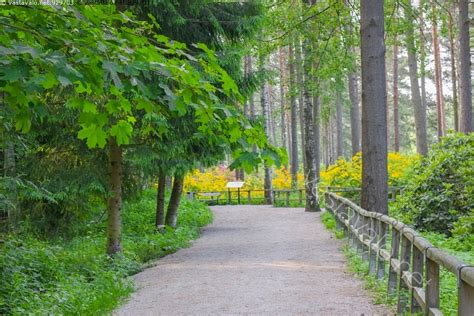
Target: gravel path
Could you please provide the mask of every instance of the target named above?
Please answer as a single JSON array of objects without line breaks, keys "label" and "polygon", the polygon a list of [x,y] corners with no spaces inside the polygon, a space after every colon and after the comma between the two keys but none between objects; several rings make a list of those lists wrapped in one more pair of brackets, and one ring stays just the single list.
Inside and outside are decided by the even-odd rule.
[{"label": "gravel path", "polygon": [[113,314],[118,315],[227,315],[231,314],[272,315],[383,315],[383,306],[374,306],[364,289],[362,283],[346,272],[344,257],[340,250],[341,243],[333,238],[319,220],[319,213],[308,213],[298,208],[275,208],[268,206],[224,206],[212,208],[215,216],[214,223],[205,229],[200,239],[194,242],[192,247],[181,250],[158,261],[157,265],[138,274],[134,278],[139,290],[133,294],[127,303]]}]

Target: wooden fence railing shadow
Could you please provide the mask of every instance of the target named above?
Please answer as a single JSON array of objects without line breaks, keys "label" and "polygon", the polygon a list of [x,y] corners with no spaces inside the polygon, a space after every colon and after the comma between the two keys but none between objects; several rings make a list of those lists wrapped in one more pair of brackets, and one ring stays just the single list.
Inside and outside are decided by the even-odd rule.
[{"label": "wooden fence railing shadow", "polygon": [[415,314],[422,313],[426,315],[442,315],[440,308],[440,267],[445,269],[456,276],[457,280],[458,302],[458,315],[465,316],[474,316],[474,267],[463,262],[454,256],[448,254],[434,246],[415,231],[403,223],[385,215],[364,210],[353,202],[333,192],[324,192],[326,209],[334,215],[338,229],[343,230],[350,246],[356,248],[362,259],[369,262],[369,273],[380,279],[388,275],[388,294],[397,296],[397,313],[402,314],[410,313]]}]

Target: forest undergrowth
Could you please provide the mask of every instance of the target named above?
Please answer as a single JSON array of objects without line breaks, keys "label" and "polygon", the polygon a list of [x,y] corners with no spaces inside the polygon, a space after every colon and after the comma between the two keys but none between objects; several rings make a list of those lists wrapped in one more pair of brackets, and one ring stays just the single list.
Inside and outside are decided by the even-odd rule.
[{"label": "forest undergrowth", "polygon": [[95,315],[106,314],[112,310],[135,289],[128,277],[142,270],[145,263],[164,256],[189,245],[191,240],[197,238],[201,228],[212,221],[212,214],[207,206],[195,201],[183,200],[180,206],[177,229],[167,228],[159,234],[154,228],[155,203],[156,193],[152,190],[146,190],[134,200],[124,204],[123,213],[124,229],[122,239],[125,251],[111,258],[104,253],[105,245],[105,222],[88,224],[84,223],[86,232],[66,241],[59,238],[49,239],[41,239],[30,234],[0,235],[0,314],[22,315],[31,314],[66,314]]}]

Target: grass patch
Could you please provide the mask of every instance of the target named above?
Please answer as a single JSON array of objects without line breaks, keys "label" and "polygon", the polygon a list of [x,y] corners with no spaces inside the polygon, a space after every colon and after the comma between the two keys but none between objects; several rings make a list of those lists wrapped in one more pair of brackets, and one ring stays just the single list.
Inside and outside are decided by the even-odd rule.
[{"label": "grass patch", "polygon": [[188,246],[191,240],[199,236],[200,228],[212,222],[212,213],[204,204],[183,199],[179,212],[178,225],[175,230],[169,229],[162,233],[156,233],[154,227],[155,192],[150,190],[143,193],[141,198],[123,205],[123,253],[113,259],[105,255],[105,223],[88,224],[85,235],[78,236],[67,242],[59,240],[51,241],[37,239],[31,236],[16,235],[0,236],[0,314],[22,315],[27,314],[59,314],[100,315],[107,314],[135,289],[128,276],[140,271],[145,263]]}]

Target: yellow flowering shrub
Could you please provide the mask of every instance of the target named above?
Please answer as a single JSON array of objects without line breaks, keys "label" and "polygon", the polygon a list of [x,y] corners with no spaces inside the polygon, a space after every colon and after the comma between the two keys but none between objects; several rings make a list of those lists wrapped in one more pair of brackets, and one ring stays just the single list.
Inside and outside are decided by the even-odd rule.
[{"label": "yellow flowering shrub", "polygon": [[[358,153],[349,160],[338,159],[335,164],[321,171],[320,176],[321,181],[319,186],[355,187],[359,187],[361,183],[362,164],[361,153]],[[230,181],[235,181],[235,172],[231,171],[223,166],[218,166],[207,170],[203,172],[196,170],[189,174],[185,177],[184,186],[184,191],[203,192],[227,191],[226,184]],[[403,185],[404,181],[403,177],[406,171],[415,161],[419,159],[418,156],[399,154],[401,153],[388,153],[389,186]],[[277,190],[285,190],[291,188],[291,175],[289,171],[285,166],[274,170],[272,182],[273,188]],[[264,186],[263,181],[263,176],[260,172],[245,176],[245,183],[241,191],[252,190],[262,190]],[[300,172],[297,177],[299,190],[304,188],[304,175]],[[262,197],[264,192],[252,192],[252,197]]]},{"label": "yellow flowering shrub", "polygon": [[[321,171],[321,186],[357,187],[359,187],[361,183],[362,169],[362,160],[361,153],[357,153],[349,162],[343,159],[338,159],[336,163]],[[389,185],[392,186],[402,185],[404,175],[406,170],[413,165],[413,163],[419,159],[419,156],[401,154],[396,152],[388,153],[388,165]]]},{"label": "yellow flowering shrub", "polygon": [[[224,167],[214,167],[202,172],[197,169],[187,175],[184,181],[184,191],[203,192],[210,192],[227,191],[226,184],[230,181],[235,181],[235,173]],[[278,190],[291,189],[291,176],[289,170],[283,166],[280,168],[275,170],[273,174],[272,184],[274,189]],[[259,174],[245,174],[245,182],[241,191],[250,190],[262,190],[264,186],[263,176]],[[304,188],[304,178],[302,173],[298,173],[298,188]],[[253,192],[253,196],[257,197],[261,194],[263,197],[263,192]]]},{"label": "yellow flowering shrub", "polygon": [[234,175],[231,171],[224,167],[219,166],[219,167],[210,168],[203,172],[197,169],[190,173],[185,177],[184,184],[184,191],[200,192],[204,192],[225,191],[227,182],[234,181]]},{"label": "yellow flowering shrub", "polygon": [[[289,170],[284,166],[280,168],[275,170],[274,175],[272,182],[272,185],[274,189],[281,190],[291,189],[291,175]],[[304,188],[304,178],[303,173],[299,173],[298,172],[297,177],[298,188]]]}]

